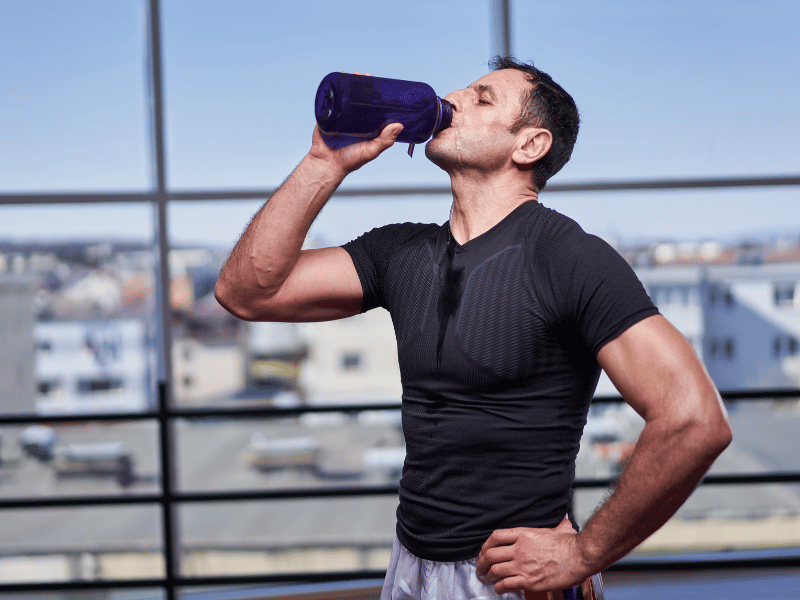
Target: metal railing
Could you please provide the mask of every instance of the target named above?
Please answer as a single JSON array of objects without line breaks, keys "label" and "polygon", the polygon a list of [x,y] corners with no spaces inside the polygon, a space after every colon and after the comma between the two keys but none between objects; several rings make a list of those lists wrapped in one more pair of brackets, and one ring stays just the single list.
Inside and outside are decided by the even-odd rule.
[{"label": "metal railing", "polygon": [[[159,411],[106,415],[79,415],[52,417],[21,415],[0,417],[0,425],[15,425],[39,423],[112,422],[154,420],[159,422],[162,492],[120,496],[109,495],[47,498],[13,498],[0,500],[0,510],[105,506],[160,505],[162,515],[162,540],[165,565],[173,564],[176,568],[165,570],[165,577],[62,582],[0,584],[0,592],[86,590],[116,588],[163,588],[167,599],[177,598],[177,590],[189,586],[234,585],[325,582],[381,578],[383,570],[366,569],[330,572],[297,572],[282,574],[213,576],[182,576],[178,570],[179,540],[173,525],[177,506],[199,503],[289,500],[398,495],[398,485],[245,491],[233,490],[217,492],[181,492],[176,490],[171,476],[171,424],[175,419],[244,418],[279,419],[317,412],[355,413],[366,410],[399,410],[400,404],[362,404],[283,408],[261,407],[241,409],[187,409],[168,406],[166,384],[159,385]],[[684,557],[652,559],[625,559],[609,568],[609,572],[670,572],[713,569],[718,570],[800,567],[800,549],[796,555],[732,557],[723,553],[701,559]],[[723,474],[707,475],[699,485],[737,485],[800,484],[800,470],[763,473]],[[721,392],[725,401],[767,401],[800,399],[800,389],[773,389],[767,390]],[[607,488],[615,483],[616,478],[577,478],[573,489]],[[611,404],[623,402],[620,397],[596,397],[593,404]]]}]

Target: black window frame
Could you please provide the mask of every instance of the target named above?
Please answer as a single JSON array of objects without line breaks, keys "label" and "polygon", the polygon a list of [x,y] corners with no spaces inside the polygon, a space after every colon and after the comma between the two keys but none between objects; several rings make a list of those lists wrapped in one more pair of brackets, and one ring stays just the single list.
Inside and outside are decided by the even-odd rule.
[{"label": "black window frame", "polygon": [[[156,215],[159,274],[157,302],[160,322],[160,375],[158,385],[158,407],[151,412],[116,414],[86,414],[58,417],[31,415],[0,416],[0,426],[42,423],[156,421],[159,433],[159,459],[162,476],[161,492],[128,496],[94,496],[47,498],[0,499],[0,510],[103,506],[158,505],[162,514],[162,538],[165,567],[164,576],[146,579],[0,584],[0,593],[90,590],[94,589],[161,588],[167,600],[179,597],[180,589],[189,586],[326,582],[380,578],[385,572],[376,570],[318,573],[292,573],[277,575],[189,577],[179,575],[179,542],[175,525],[177,507],[189,503],[398,495],[398,485],[274,491],[185,493],[176,489],[175,445],[174,424],[179,419],[255,417],[269,419],[333,410],[349,413],[371,410],[398,410],[401,405],[363,404],[295,408],[211,409],[191,409],[175,407],[170,397],[172,379],[170,326],[168,289],[166,207],[169,202],[215,200],[264,199],[274,193],[275,189],[173,192],[166,187],[161,63],[160,0],[141,0],[146,4],[148,19],[149,84],[153,151],[154,185],[151,191],[142,193],[0,194],[0,204],[111,202],[145,202],[153,205]],[[590,182],[577,184],[548,184],[548,193],[714,189],[751,187],[800,186],[800,175]],[[800,567],[800,556],[775,556],[757,558],[690,560],[665,558],[658,563],[625,559],[610,567],[610,571],[629,572],[688,571],[706,569],[730,569]],[[731,475],[707,475],[700,485],[733,485],[800,484],[800,470]],[[336,197],[364,198],[451,194],[449,186],[340,189]],[[800,389],[774,389],[770,390],[736,390],[721,393],[726,402],[800,399]],[[615,484],[615,478],[576,479],[574,489],[607,488]],[[597,397],[593,402],[598,404],[623,402],[619,397]],[[722,296],[727,307],[732,307],[733,299],[729,292]]]}]

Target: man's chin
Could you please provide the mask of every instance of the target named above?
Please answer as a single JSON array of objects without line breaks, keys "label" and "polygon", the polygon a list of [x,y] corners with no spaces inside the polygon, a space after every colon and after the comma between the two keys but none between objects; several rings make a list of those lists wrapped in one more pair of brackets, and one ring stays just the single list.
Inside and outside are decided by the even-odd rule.
[{"label": "man's chin", "polygon": [[446,151],[446,145],[441,141],[434,137],[425,145],[425,155],[431,162],[443,169],[447,171],[446,166],[450,161],[450,157]]}]

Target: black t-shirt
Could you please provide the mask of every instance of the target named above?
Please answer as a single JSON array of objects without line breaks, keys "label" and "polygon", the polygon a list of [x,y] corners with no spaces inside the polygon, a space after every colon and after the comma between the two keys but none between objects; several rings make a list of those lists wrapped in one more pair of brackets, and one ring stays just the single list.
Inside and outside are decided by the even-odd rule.
[{"label": "black t-shirt", "polygon": [[451,238],[448,225],[397,224],[375,229],[344,246],[351,256],[363,286],[363,311],[382,306],[390,312],[396,335],[403,390],[402,419],[407,451],[400,487],[397,532],[400,542],[417,557],[450,562],[474,557],[493,529],[513,527],[555,527],[567,512],[579,442],[600,372],[595,354],[634,323],[658,312],[628,264],[606,242],[585,232],[572,220],[533,201],[522,204],[492,229],[461,246]]}]

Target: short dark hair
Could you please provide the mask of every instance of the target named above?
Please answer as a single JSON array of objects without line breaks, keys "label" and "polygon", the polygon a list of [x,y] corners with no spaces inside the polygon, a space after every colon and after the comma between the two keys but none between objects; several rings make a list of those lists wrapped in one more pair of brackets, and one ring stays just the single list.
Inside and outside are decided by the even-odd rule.
[{"label": "short dark hair", "polygon": [[521,98],[521,113],[510,129],[512,135],[527,126],[543,128],[551,132],[553,140],[549,152],[533,165],[534,184],[540,192],[545,186],[546,182],[566,164],[571,156],[579,128],[579,114],[574,99],[546,73],[534,67],[532,63],[522,63],[512,57],[499,55],[490,60],[489,67],[493,70],[514,69],[522,71],[533,87]]}]

